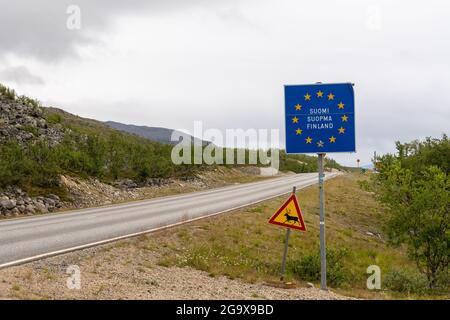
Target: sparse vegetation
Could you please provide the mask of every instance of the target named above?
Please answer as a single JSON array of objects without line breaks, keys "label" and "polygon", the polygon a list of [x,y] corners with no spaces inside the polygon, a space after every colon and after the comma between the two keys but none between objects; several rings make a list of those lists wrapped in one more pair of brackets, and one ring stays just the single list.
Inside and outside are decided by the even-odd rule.
[{"label": "sparse vegetation", "polygon": [[[371,173],[361,174],[353,173],[326,182],[326,207],[328,254],[328,280],[331,288],[347,295],[368,298],[398,298],[428,296],[439,297],[437,292],[421,291],[420,272],[413,259],[409,258],[403,247],[390,247],[381,229],[380,219],[384,214],[384,210],[376,201],[372,193],[361,190],[358,181],[368,181]],[[251,283],[258,281],[269,282],[278,281],[285,230],[268,224],[267,221],[283,201],[284,196],[239,211],[235,213],[224,215],[179,227],[149,236],[146,242],[160,244],[156,250],[160,255],[160,266],[188,266],[216,275],[224,275],[232,279],[238,278]],[[285,279],[302,284],[307,281],[319,283],[320,262],[317,244],[319,236],[319,223],[317,199],[318,195],[317,186],[299,191],[298,196],[307,227],[307,233],[292,232],[289,244],[288,260]],[[370,291],[366,288],[367,274],[366,267],[376,264],[382,269],[382,291]],[[400,287],[402,274],[415,275]],[[403,273],[399,276],[398,269]],[[449,292],[443,291],[444,296]]]},{"label": "sparse vegetation", "polygon": [[[291,171],[296,173],[311,172],[318,172],[318,161],[317,157],[313,156],[303,155],[298,154],[292,155],[287,155],[282,149],[280,152],[280,170],[285,171]],[[343,169],[344,168],[334,160],[329,158],[325,158],[325,168]]]},{"label": "sparse vegetation", "polygon": [[16,98],[16,92],[14,90],[7,87],[1,84],[0,85],[0,95],[5,97],[6,99],[11,100],[15,100]]},{"label": "sparse vegetation", "polygon": [[[301,255],[296,259],[290,260],[288,267],[294,276],[298,279],[304,281],[320,281],[320,250],[318,249],[313,252]],[[342,286],[346,282],[348,282],[351,275],[344,265],[343,259],[349,256],[349,251],[345,248],[340,248],[336,249],[332,248],[327,248],[327,280],[330,285],[336,287]]]},{"label": "sparse vegetation", "polygon": [[20,290],[20,286],[17,284],[13,284],[11,288],[11,289],[15,291],[19,291]]},{"label": "sparse vegetation", "polygon": [[0,85],[0,96],[1,96],[7,99],[7,100],[16,101],[25,105],[32,106],[33,108],[37,108],[41,107],[41,103],[38,100],[28,97],[24,95],[18,96],[15,90],[7,87],[1,84]]},{"label": "sparse vegetation", "polygon": [[383,279],[384,287],[390,290],[397,292],[409,294],[417,294],[421,295],[426,293],[428,288],[427,280],[425,276],[416,271],[416,272],[406,270],[402,269],[393,269],[386,274]]},{"label": "sparse vegetation", "polygon": [[49,124],[57,124],[62,122],[63,120],[62,116],[60,114],[56,113],[52,113],[48,114],[46,119]]}]

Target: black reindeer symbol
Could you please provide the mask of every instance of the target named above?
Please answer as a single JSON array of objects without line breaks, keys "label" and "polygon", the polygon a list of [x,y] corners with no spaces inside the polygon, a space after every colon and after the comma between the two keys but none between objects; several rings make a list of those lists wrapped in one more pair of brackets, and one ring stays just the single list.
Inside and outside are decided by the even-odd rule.
[{"label": "black reindeer symbol", "polygon": [[298,217],[293,216],[289,215],[290,211],[289,209],[286,209],[286,213],[284,215],[286,218],[285,223],[291,221],[292,221],[295,223],[293,224],[298,223]]}]

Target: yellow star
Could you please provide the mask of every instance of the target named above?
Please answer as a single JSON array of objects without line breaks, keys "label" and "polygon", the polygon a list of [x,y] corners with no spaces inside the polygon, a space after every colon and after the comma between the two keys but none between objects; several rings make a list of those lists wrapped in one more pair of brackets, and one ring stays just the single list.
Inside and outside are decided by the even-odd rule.
[{"label": "yellow star", "polygon": [[329,139],[330,143],[334,143],[336,140],[337,139],[333,136],[332,135]]},{"label": "yellow star", "polygon": [[338,104],[338,108],[340,109],[344,109],[345,104],[341,102]]},{"label": "yellow star", "polygon": [[299,120],[296,116],[293,118],[292,119],[293,124],[294,123],[298,123],[298,119]]},{"label": "yellow star", "polygon": [[296,110],[301,110],[302,106],[299,104],[298,103],[295,107]]},{"label": "yellow star", "polygon": [[302,129],[298,128],[297,130],[296,128],[296,133],[297,135],[301,135],[302,133]]},{"label": "yellow star", "polygon": [[328,96],[328,100],[333,100],[334,99],[334,95],[331,93],[329,93]]},{"label": "yellow star", "polygon": [[319,90],[317,93],[316,92],[318,98],[323,97],[323,92]]},{"label": "yellow star", "polygon": [[312,138],[311,137],[307,137],[305,140],[307,144],[311,144],[312,142]]},{"label": "yellow star", "polygon": [[311,95],[310,97],[309,93],[308,93],[304,95],[305,100],[310,100],[311,99]]},{"label": "yellow star", "polygon": [[345,128],[341,127],[338,129],[339,133],[340,134],[344,134],[345,132]]},{"label": "yellow star", "polygon": [[348,118],[346,115],[343,115],[341,118],[343,122],[347,122]]},{"label": "yellow star", "polygon": [[323,147],[324,146],[324,142],[320,140],[321,141],[317,142],[317,146],[319,147]]}]

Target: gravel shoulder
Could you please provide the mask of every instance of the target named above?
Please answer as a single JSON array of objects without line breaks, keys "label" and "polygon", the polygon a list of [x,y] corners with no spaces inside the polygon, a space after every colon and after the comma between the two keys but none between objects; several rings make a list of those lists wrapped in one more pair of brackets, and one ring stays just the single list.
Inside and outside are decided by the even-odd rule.
[{"label": "gravel shoulder", "polygon": [[[158,255],[151,248],[139,247],[139,243],[145,243],[140,237],[98,247],[75,252],[30,263],[23,265],[0,270],[0,299],[182,299],[349,299],[332,292],[324,292],[316,288],[300,288],[288,289],[278,288],[261,283],[245,283],[239,280],[219,276],[213,277],[206,272],[201,271],[190,268],[168,267],[158,265]],[[73,274],[67,273],[68,267],[74,265],[78,266],[81,276],[81,289],[69,289],[67,285],[68,278]]]}]

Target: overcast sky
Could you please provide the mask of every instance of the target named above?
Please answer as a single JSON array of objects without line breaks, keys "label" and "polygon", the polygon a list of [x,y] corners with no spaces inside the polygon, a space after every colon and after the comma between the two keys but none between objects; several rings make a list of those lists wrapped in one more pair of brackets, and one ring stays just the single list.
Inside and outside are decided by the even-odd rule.
[{"label": "overcast sky", "polygon": [[[67,0],[14,1],[0,0],[0,82],[15,88],[19,92],[38,98],[46,105],[56,106],[84,117],[143,125],[193,129],[193,121],[202,119],[205,128],[280,128],[283,145],[284,84],[299,84],[321,82],[355,82],[357,142],[357,154],[336,154],[330,155],[343,164],[355,165],[357,157],[364,164],[369,162],[374,150],[381,153],[394,151],[394,140],[404,141],[449,133],[450,109],[450,2],[434,0],[373,1],[353,0],[344,1],[254,0],[183,0],[145,1]],[[81,10],[81,30],[67,29],[68,5],[78,5]]]}]

